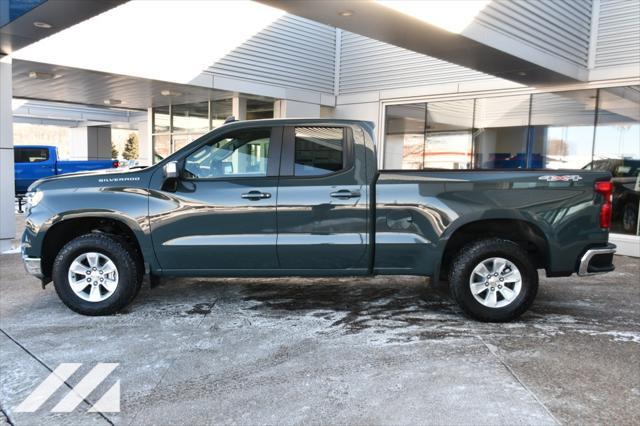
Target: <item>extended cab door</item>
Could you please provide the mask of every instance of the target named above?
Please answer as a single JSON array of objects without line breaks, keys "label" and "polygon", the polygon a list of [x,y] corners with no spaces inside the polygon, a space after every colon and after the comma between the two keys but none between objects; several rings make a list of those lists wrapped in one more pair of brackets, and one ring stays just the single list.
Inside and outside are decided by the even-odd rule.
[{"label": "extended cab door", "polygon": [[307,126],[285,127],[278,193],[278,237],[277,250],[281,269],[306,270],[311,274],[316,271],[353,269],[353,273],[366,272],[368,264],[368,190],[363,162],[355,159],[352,127],[328,125],[324,126]]},{"label": "extended cab door", "polygon": [[163,187],[163,181],[156,176],[161,170],[154,175],[149,201],[151,236],[160,266],[165,270],[201,271],[208,270],[213,273],[233,270],[240,271],[272,270],[278,267],[276,251],[276,211],[277,185],[282,127],[257,127],[231,130],[216,137],[184,156],[179,162],[182,168],[180,177],[174,187]]}]

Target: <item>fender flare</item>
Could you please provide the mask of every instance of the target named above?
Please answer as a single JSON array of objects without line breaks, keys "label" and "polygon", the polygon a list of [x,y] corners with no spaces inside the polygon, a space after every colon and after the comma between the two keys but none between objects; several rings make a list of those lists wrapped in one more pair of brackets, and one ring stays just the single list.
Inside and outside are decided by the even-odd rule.
[{"label": "fender flare", "polygon": [[128,215],[122,211],[111,209],[84,209],[82,210],[72,210],[59,213],[43,223],[39,230],[38,234],[42,236],[40,240],[40,245],[42,246],[49,230],[62,222],[80,219],[107,219],[119,222],[131,230],[138,244],[142,253],[144,263],[149,265],[151,270],[156,270],[159,266],[155,254],[149,231],[148,217],[146,216],[137,219]]},{"label": "fender flare", "polygon": [[465,226],[484,221],[495,221],[500,220],[505,221],[524,222],[543,237],[546,248],[546,256],[549,257],[551,249],[551,242],[549,237],[554,235],[549,226],[529,215],[517,210],[499,209],[493,209],[463,215],[448,226],[441,236],[436,252],[436,256],[437,260],[432,278],[437,283],[440,278],[440,273],[444,259],[446,248],[452,236],[458,231]]}]

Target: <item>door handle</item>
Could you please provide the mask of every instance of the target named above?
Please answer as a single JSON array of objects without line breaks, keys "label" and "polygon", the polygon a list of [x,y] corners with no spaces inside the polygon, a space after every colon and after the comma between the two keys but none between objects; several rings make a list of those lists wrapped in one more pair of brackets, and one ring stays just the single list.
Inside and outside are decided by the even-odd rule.
[{"label": "door handle", "polygon": [[241,195],[241,198],[245,199],[254,200],[267,199],[271,197],[271,194],[269,193],[257,191],[250,191]]},{"label": "door handle", "polygon": [[338,191],[332,192],[331,191],[330,196],[334,198],[344,199],[355,198],[360,197],[361,195],[360,191],[340,190]]}]

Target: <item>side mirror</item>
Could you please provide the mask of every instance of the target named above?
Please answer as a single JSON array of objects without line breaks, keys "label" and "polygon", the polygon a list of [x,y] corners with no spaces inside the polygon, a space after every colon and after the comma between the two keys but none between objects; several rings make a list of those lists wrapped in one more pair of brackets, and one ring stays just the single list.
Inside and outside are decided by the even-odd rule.
[{"label": "side mirror", "polygon": [[176,192],[178,185],[179,169],[177,161],[172,161],[167,163],[163,167],[164,181],[162,185],[162,190],[170,192]]},{"label": "side mirror", "polygon": [[172,161],[167,163],[163,166],[163,170],[165,179],[175,179],[179,177],[178,167],[178,163],[176,161]]}]

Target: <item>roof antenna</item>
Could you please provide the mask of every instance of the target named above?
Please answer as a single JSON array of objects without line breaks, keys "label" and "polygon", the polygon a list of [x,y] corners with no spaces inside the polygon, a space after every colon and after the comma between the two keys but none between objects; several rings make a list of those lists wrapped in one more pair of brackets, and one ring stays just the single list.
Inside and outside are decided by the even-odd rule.
[{"label": "roof antenna", "polygon": [[231,115],[233,116],[230,116],[225,120],[223,124],[226,124],[231,123],[239,120],[236,120],[235,116]]}]

